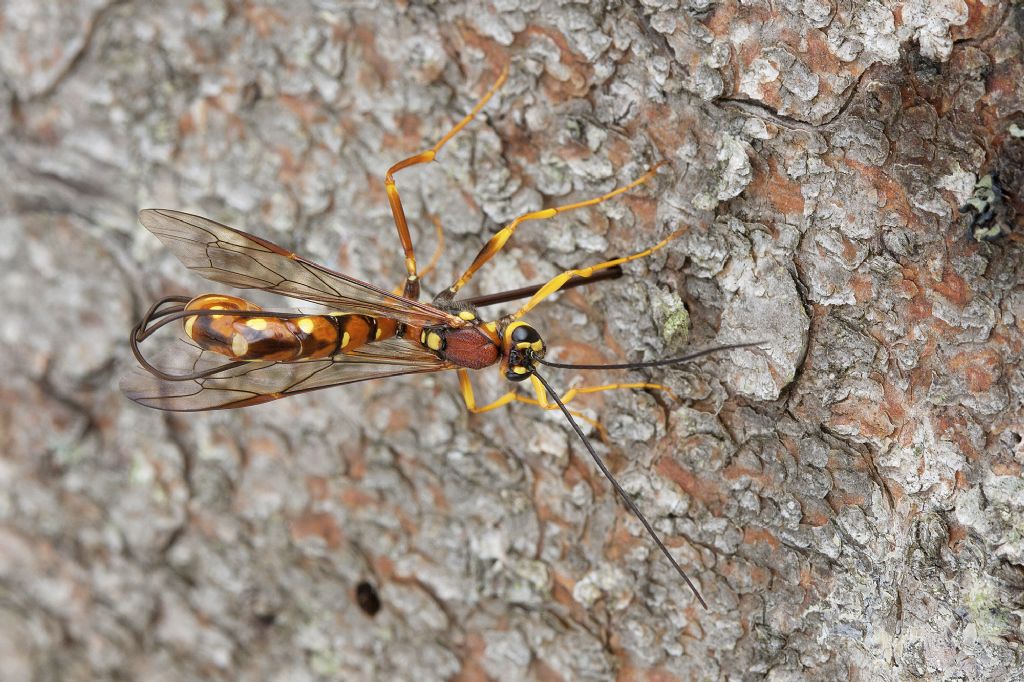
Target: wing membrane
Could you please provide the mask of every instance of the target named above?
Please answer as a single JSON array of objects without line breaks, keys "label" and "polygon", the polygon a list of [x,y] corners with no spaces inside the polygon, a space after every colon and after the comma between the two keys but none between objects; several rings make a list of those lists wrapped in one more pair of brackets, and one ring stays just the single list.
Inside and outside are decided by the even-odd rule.
[{"label": "wing membrane", "polygon": [[146,209],[139,212],[140,222],[172,251],[185,266],[209,280],[244,289],[259,289],[324,305],[339,311],[395,318],[403,323],[419,326],[443,324],[463,327],[464,321],[432,306],[407,299],[315,264],[272,243],[199,216],[165,209]]},{"label": "wing membrane", "polygon": [[168,381],[137,367],[121,380],[121,389],[132,400],[146,406],[171,411],[194,411],[243,407],[323,388],[391,376],[439,371],[453,367],[426,350],[401,339],[391,339],[367,345],[350,354],[340,354],[328,359],[291,362],[254,362],[234,363],[222,355],[204,350],[179,338],[176,343],[157,355],[153,364],[163,371],[172,374],[187,374],[204,371],[223,365],[236,365],[206,378]]}]

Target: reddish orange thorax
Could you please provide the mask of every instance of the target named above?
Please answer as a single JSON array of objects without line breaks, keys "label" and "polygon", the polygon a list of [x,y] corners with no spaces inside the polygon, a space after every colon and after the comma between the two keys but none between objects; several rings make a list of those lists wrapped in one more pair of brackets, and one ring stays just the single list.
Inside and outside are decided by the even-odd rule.
[{"label": "reddish orange thorax", "polygon": [[186,335],[202,348],[238,360],[289,361],[326,358],[336,354],[350,352],[363,345],[394,336],[398,326],[395,320],[350,314],[283,316],[270,312],[265,315],[232,315],[232,311],[261,312],[261,307],[236,297],[216,294],[207,294],[194,299],[187,304],[186,310],[221,311],[225,313],[195,315],[185,318],[184,327]]}]

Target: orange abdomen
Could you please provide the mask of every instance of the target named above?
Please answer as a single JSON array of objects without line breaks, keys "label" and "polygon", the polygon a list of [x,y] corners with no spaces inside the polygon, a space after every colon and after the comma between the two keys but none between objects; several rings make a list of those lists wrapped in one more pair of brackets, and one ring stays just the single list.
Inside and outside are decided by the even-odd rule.
[{"label": "orange abdomen", "polygon": [[185,318],[184,329],[189,338],[202,348],[238,360],[289,361],[326,358],[338,353],[349,352],[367,343],[394,336],[397,326],[396,321],[349,314],[286,316],[269,312],[265,315],[232,315],[231,311],[257,312],[262,308],[237,297],[209,293],[187,303],[186,310],[221,311],[225,313],[195,315]]}]

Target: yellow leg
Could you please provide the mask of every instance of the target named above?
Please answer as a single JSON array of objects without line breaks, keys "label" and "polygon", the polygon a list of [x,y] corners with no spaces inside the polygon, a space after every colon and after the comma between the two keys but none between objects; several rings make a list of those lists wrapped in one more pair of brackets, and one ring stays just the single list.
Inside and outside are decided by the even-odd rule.
[{"label": "yellow leg", "polygon": [[506,318],[512,322],[524,315],[545,299],[555,293],[570,280],[574,277],[591,277],[595,272],[606,269],[648,256],[659,250],[678,237],[685,231],[681,229],[674,232],[654,246],[641,252],[625,257],[615,259],[584,268],[565,271],[550,280],[528,300],[526,304]]},{"label": "yellow leg", "polygon": [[[557,406],[547,407],[537,400],[523,396],[514,391],[509,391],[487,405],[476,407],[475,399],[467,369],[458,369],[458,374],[463,397],[468,411],[474,414],[478,414],[494,410],[514,402],[518,402],[550,409]],[[600,423],[575,411],[569,411],[573,416],[587,422],[606,435],[606,431]]]},{"label": "yellow leg", "polygon": [[[476,406],[475,399],[467,370],[461,368],[458,372],[461,390],[468,411],[475,414],[486,412],[505,406],[512,402],[519,402],[550,410],[558,409],[558,405],[548,399],[546,391],[537,379],[531,376],[532,385],[537,397],[530,398],[511,391],[501,396],[493,402],[481,407]],[[666,386],[653,383],[618,383],[598,386],[571,388],[559,399],[565,405],[579,395],[589,394],[618,389],[657,390],[666,392],[674,400],[676,395]],[[590,424],[604,436],[608,436],[606,430],[599,422],[570,409],[572,415]]]},{"label": "yellow leg", "polygon": [[[566,404],[578,395],[590,394],[604,391],[620,389],[645,390],[656,390],[665,392],[673,400],[678,399],[672,390],[663,385],[652,383],[616,383],[607,385],[573,388],[567,391],[560,399],[562,403]],[[534,386],[540,400],[540,406],[546,409],[557,409],[557,405],[552,402],[548,403],[542,386]]]},{"label": "yellow leg", "polygon": [[398,162],[387,171],[385,179],[385,188],[404,253],[407,277],[404,289],[406,298],[418,298],[419,290],[419,279],[412,240],[403,206],[393,176],[398,171],[412,166],[433,161],[440,149],[477,115],[507,78],[508,71],[507,64],[502,70],[497,80],[469,113],[449,131],[432,148]]},{"label": "yellow leg", "polygon": [[476,406],[474,394],[467,369],[458,369],[457,371],[463,397],[467,410],[473,414],[477,414],[490,411],[504,406],[516,400],[517,394],[511,391],[503,395],[496,400],[484,406],[480,407]]},{"label": "yellow leg", "polygon": [[[677,398],[674,392],[666,386],[653,383],[618,383],[598,386],[571,388],[560,397],[562,404],[567,404],[578,395],[589,394],[610,390],[620,389],[649,390],[659,390],[665,392],[673,399]],[[537,399],[523,398],[519,401],[535,405],[544,409],[551,410],[558,409],[557,403],[548,401],[547,394],[544,388],[536,378],[531,375],[531,380]],[[570,411],[573,415],[586,421],[599,430],[603,436],[607,437],[607,431],[599,422],[592,420],[575,412]]]},{"label": "yellow leg", "polygon": [[626,185],[598,197],[562,206],[535,211],[519,216],[506,226],[492,236],[484,246],[464,273],[448,289],[446,293],[449,297],[454,296],[472,277],[481,267],[503,248],[521,223],[531,220],[542,220],[551,218],[561,213],[575,209],[599,204],[650,180],[656,173],[661,164],[657,164],[641,177]]}]

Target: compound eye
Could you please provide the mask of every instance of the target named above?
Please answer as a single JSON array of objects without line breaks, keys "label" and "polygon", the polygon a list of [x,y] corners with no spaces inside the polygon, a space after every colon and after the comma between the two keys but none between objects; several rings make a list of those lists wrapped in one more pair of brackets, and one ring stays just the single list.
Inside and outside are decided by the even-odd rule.
[{"label": "compound eye", "polygon": [[532,342],[540,340],[540,337],[536,330],[527,325],[521,325],[514,329],[511,334],[511,340],[516,343],[527,342]]}]

